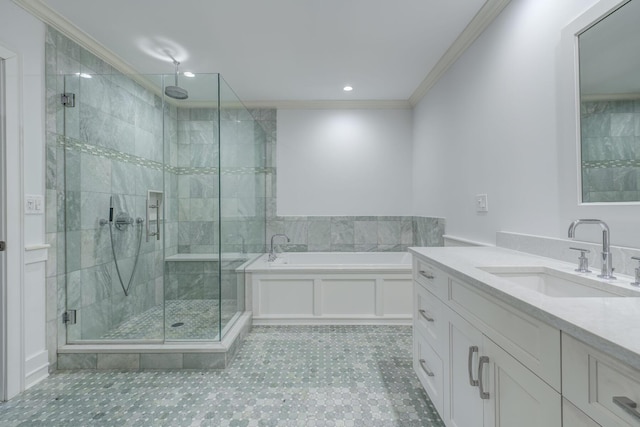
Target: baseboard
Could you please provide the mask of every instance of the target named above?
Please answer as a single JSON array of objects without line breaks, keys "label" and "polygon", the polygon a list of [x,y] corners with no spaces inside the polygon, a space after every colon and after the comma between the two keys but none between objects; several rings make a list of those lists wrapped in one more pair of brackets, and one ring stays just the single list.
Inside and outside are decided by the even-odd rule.
[{"label": "baseboard", "polygon": [[43,380],[49,376],[49,371],[48,352],[45,350],[29,358],[25,362],[25,389],[27,389]]}]

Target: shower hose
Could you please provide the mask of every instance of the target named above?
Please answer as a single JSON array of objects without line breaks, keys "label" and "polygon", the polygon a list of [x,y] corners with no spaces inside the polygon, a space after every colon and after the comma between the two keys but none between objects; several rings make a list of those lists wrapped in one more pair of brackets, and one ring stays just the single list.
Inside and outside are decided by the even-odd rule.
[{"label": "shower hose", "polygon": [[112,253],[119,281],[125,296],[128,296],[131,284],[133,280],[138,262],[140,253],[142,236],[142,223],[145,221],[141,218],[137,218],[136,223],[138,227],[138,245],[135,258],[133,267],[127,286],[125,287],[119,267],[118,262],[115,251],[114,238],[113,239],[112,221],[108,221]]}]

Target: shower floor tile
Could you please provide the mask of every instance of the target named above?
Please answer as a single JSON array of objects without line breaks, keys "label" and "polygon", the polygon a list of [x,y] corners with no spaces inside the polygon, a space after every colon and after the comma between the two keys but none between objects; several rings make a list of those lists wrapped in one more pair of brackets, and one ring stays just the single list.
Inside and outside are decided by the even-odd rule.
[{"label": "shower floor tile", "polygon": [[360,426],[364,427],[421,426],[444,426],[413,372],[411,355],[412,343],[411,327],[394,326],[255,326],[231,366],[223,371],[143,371],[139,372],[99,371],[60,372],[55,374],[9,402],[0,405],[0,426],[310,426]]},{"label": "shower floor tile", "polygon": [[[166,300],[164,307],[166,312],[163,312],[163,305],[158,305],[123,323],[116,328],[103,335],[100,339],[107,340],[130,340],[163,339],[163,317],[166,313],[166,340],[218,340],[219,324],[219,300],[214,300]],[[237,311],[237,300],[222,300],[222,317],[223,325],[226,325]]]}]

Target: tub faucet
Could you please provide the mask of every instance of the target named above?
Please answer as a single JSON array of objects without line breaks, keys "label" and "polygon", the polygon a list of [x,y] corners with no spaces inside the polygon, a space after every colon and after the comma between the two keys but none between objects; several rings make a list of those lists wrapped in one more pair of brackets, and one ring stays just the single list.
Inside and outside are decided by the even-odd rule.
[{"label": "tub faucet", "polygon": [[269,262],[274,262],[277,257],[277,255],[274,249],[274,239],[277,237],[284,237],[288,243],[290,241],[289,237],[284,234],[273,234],[271,238],[271,242],[269,254],[268,259]]},{"label": "tub faucet", "polygon": [[602,229],[602,254],[601,252],[602,260],[601,273],[598,277],[606,279],[617,279],[613,276],[612,255],[610,251],[610,231],[608,226],[604,221],[597,219],[577,219],[570,224],[568,231],[568,238],[575,239],[575,229],[582,224],[590,224],[599,225]]}]

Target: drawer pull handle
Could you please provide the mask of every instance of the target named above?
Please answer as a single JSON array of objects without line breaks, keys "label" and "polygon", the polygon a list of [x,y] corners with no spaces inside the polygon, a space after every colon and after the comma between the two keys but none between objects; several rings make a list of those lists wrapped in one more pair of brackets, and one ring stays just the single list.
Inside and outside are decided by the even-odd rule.
[{"label": "drawer pull handle", "polygon": [[430,370],[429,370],[424,359],[421,359],[419,360],[421,367],[429,377],[433,377],[436,375]]},{"label": "drawer pull handle", "polygon": [[616,405],[623,409],[623,410],[637,419],[640,419],[640,413],[637,409],[637,403],[625,396],[614,396],[612,400]]},{"label": "drawer pull handle", "polygon": [[431,280],[435,279],[435,277],[434,275],[423,270],[421,270],[420,269],[419,274],[428,279]]},{"label": "drawer pull handle", "polygon": [[480,398],[486,400],[490,398],[490,393],[484,391],[483,380],[483,367],[484,365],[489,363],[489,357],[485,356],[481,356],[479,359],[478,376],[478,382]]},{"label": "drawer pull handle", "polygon": [[422,317],[429,322],[433,322],[436,320],[433,318],[429,317],[424,309],[420,309],[419,312]]},{"label": "drawer pull handle", "polygon": [[479,381],[473,379],[472,367],[473,361],[473,355],[474,353],[478,353],[479,350],[477,346],[471,346],[469,347],[468,358],[468,369],[469,381],[471,386],[477,386],[479,385]]}]

